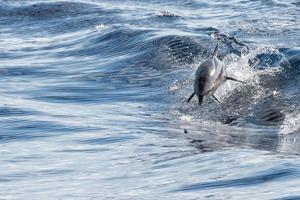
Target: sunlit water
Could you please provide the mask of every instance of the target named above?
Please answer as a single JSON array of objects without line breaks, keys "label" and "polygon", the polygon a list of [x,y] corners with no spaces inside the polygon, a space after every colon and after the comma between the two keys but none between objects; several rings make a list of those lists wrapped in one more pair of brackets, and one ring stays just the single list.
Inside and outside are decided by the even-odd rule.
[{"label": "sunlit water", "polygon": [[[150,0],[140,1],[128,0],[48,1],[0,0],[0,195],[0,199],[300,199],[300,33],[300,2],[296,0],[279,1],[275,0],[216,1],[190,0]],[[194,99],[189,105],[186,101],[193,90],[194,73],[200,63],[211,54],[213,48],[217,41],[220,45],[219,57],[226,63],[227,73],[247,83],[226,82],[215,94],[223,102],[219,105],[208,97],[200,108]]]}]

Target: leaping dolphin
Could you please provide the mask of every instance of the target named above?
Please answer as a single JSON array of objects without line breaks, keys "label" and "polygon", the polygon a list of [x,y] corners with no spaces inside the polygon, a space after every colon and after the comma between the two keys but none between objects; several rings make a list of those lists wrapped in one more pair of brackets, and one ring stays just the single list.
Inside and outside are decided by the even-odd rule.
[{"label": "leaping dolphin", "polygon": [[245,83],[241,81],[231,77],[228,77],[226,73],[225,67],[222,61],[218,59],[217,54],[218,48],[218,44],[217,44],[213,52],[212,57],[211,57],[203,62],[198,68],[196,72],[195,80],[194,85],[194,91],[187,101],[189,103],[194,96],[196,94],[198,98],[199,105],[201,105],[205,96],[209,96],[210,95],[213,99],[219,103],[221,102],[214,96],[214,92],[216,91],[219,86],[227,80],[230,80],[239,82],[243,83]]}]

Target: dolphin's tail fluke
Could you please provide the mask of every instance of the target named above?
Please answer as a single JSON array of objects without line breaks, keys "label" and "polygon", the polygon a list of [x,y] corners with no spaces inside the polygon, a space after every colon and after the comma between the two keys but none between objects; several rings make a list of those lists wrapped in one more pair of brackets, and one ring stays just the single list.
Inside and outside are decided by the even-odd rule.
[{"label": "dolphin's tail fluke", "polygon": [[217,43],[213,52],[212,57],[218,56],[217,55],[218,47],[218,43]]}]

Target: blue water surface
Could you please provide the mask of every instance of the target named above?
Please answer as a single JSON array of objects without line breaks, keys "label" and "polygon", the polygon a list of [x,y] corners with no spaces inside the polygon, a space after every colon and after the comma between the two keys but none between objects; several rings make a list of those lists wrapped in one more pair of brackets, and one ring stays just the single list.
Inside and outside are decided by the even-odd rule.
[{"label": "blue water surface", "polygon": [[[300,199],[300,12],[300,0],[216,0],[212,1],[196,0],[63,0],[0,0],[0,199],[190,199]],[[195,99],[189,104],[185,101],[193,91],[194,74],[199,64],[211,54],[216,43],[220,46],[218,54],[225,64],[228,74],[247,83],[227,82],[217,90],[216,95],[222,103],[217,105],[211,98],[206,98],[200,107]]]}]

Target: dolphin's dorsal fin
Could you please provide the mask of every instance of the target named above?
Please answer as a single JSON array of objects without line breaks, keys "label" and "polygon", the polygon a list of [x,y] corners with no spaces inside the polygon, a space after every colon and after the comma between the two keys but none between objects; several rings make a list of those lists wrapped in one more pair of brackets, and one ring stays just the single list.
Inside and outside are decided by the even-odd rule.
[{"label": "dolphin's dorsal fin", "polygon": [[212,57],[218,56],[217,55],[218,47],[218,43],[217,43],[213,52]]}]

